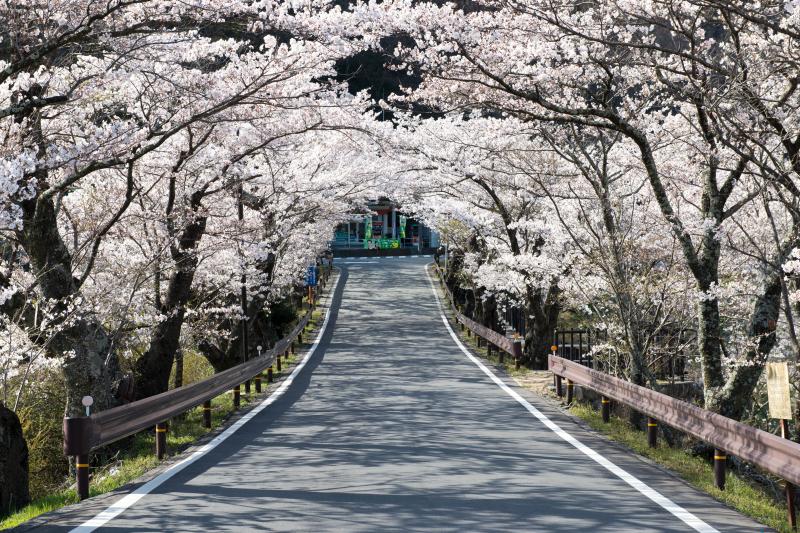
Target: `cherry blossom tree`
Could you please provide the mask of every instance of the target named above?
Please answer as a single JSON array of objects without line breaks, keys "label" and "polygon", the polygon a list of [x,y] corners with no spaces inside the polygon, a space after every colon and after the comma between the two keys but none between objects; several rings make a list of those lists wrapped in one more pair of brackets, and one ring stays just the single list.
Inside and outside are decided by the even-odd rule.
[{"label": "cherry blossom tree", "polygon": [[732,354],[724,345],[730,338],[720,311],[721,284],[726,266],[738,263],[724,256],[722,232],[740,224],[735,217],[761,195],[765,186],[780,187],[784,195],[794,196],[793,171],[784,162],[793,160],[791,129],[780,118],[792,116],[796,91],[789,44],[794,37],[796,14],[781,3],[769,4],[765,16],[745,7],[676,1],[659,3],[611,2],[579,8],[536,1],[473,2],[463,10],[456,4],[401,1],[359,5],[355,12],[363,33],[377,43],[381,34],[406,34],[414,44],[396,46],[395,56],[424,77],[420,86],[397,100],[399,106],[418,101],[446,113],[487,113],[532,124],[568,125],[621,136],[636,156],[634,163],[647,179],[650,193],[681,251],[682,261],[696,284],[698,354],[701,360],[707,406],[735,418],[741,417],[773,344],[780,303],[780,271],[775,268],[792,248],[793,232],[778,237],[782,244],[769,253],[770,277],[762,278],[743,336],[749,347]]}]

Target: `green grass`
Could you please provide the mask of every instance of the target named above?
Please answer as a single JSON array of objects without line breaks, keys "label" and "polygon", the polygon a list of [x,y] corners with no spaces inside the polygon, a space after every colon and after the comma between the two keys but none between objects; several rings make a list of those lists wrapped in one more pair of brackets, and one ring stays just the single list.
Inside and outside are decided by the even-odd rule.
[{"label": "green grass", "polygon": [[590,427],[614,441],[623,444],[637,454],[648,458],[654,462],[667,468],[692,485],[742,513],[778,531],[790,533],[785,506],[777,503],[768,492],[732,471],[727,472],[725,490],[719,490],[714,484],[713,468],[710,462],[700,457],[691,455],[681,448],[672,448],[660,441],[658,448],[652,449],[648,446],[645,432],[635,430],[625,421],[613,416],[608,424],[603,423],[601,414],[590,406],[585,404],[575,404],[569,408],[571,413],[585,421]]},{"label": "green grass", "polygon": [[[119,460],[91,469],[90,496],[100,495],[114,490],[134,480],[157,466],[159,462],[155,456],[155,439],[153,433],[139,433],[134,437],[130,446]],[[203,436],[222,425],[233,411],[233,392],[228,392],[212,399],[212,429],[204,428],[202,424],[202,410],[198,407],[170,421],[167,439],[169,456],[176,455]],[[79,502],[74,487],[57,491],[37,499],[19,511],[0,519],[0,530],[12,528],[40,515]],[[278,372],[273,365],[275,378],[286,373],[297,362],[297,355],[290,354],[287,360],[282,360],[282,371]],[[244,394],[244,386],[241,387],[241,406],[244,407],[256,400],[255,387],[251,383],[251,396]],[[311,322],[304,333],[313,331],[321,322],[322,313],[319,309],[314,311]],[[270,393],[265,375],[262,380],[262,386],[265,393]]]},{"label": "green grass", "polygon": [[[648,448],[646,432],[634,430],[626,421],[613,417],[609,423],[603,423],[600,413],[587,404],[575,404],[569,408],[571,413],[586,422],[589,426],[609,439],[624,445],[635,453],[645,457],[670,470],[696,488],[708,494],[743,514],[782,533],[792,533],[788,523],[786,506],[783,502],[779,503],[763,488],[731,471],[728,472],[725,490],[719,490],[714,483],[713,467],[710,462],[701,457],[694,456],[680,448],[672,448],[660,441],[658,447],[654,449]],[[499,365],[499,356],[495,353],[487,357],[486,346],[478,347],[476,337],[461,331],[458,324],[452,325],[463,343],[471,348],[483,359]],[[531,371],[524,367],[516,371],[512,357],[506,354],[502,365],[511,377],[523,377]]]}]

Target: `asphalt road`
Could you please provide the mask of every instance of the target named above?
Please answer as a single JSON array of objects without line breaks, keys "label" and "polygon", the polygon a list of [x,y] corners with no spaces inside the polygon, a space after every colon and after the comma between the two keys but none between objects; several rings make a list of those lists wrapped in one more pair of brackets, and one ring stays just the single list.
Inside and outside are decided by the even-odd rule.
[{"label": "asphalt road", "polygon": [[[455,343],[444,323],[424,269],[427,258],[384,259],[341,262],[342,274],[327,328],[318,348],[281,398],[254,416],[233,435],[102,526],[98,531],[373,531],[536,531],[559,532],[594,531],[690,531],[691,527],[557,435],[481,371]],[[571,436],[718,531],[767,531],[764,527],[738,514],[668,474],[587,431],[539,398],[509,385]],[[40,526],[37,531],[67,531],[85,522],[104,506],[90,501]]]}]

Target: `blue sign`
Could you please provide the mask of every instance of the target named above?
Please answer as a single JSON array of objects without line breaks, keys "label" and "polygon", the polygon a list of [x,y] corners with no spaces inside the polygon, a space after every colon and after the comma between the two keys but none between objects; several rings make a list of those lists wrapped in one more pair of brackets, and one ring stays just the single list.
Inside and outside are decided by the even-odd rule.
[{"label": "blue sign", "polygon": [[306,281],[306,285],[313,287],[317,285],[317,281],[316,268],[314,265],[310,265],[307,270]]}]

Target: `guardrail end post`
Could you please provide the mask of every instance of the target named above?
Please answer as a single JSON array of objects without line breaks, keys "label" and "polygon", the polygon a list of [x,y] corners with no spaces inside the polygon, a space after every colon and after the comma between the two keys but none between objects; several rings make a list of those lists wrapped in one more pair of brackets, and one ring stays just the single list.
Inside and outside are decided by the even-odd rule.
[{"label": "guardrail end post", "polygon": [[261,373],[254,378],[255,384],[255,392],[260,394],[262,391],[262,382]]},{"label": "guardrail end post", "polygon": [[658,422],[652,417],[648,417],[647,422],[647,439],[649,448],[657,448]]},{"label": "guardrail end post", "polygon": [[163,459],[167,452],[167,436],[168,426],[167,422],[157,423],[155,430],[156,434],[156,455],[159,460]]},{"label": "guardrail end post", "polygon": [[786,485],[785,489],[787,502],[787,508],[788,520],[790,527],[793,531],[797,531],[797,523],[795,503],[795,498],[794,485],[786,480]]},{"label": "guardrail end post", "polygon": [[211,402],[212,401],[208,400],[203,403],[202,411],[203,409],[203,426],[206,428],[211,428]]},{"label": "guardrail end post", "polygon": [[513,351],[514,365],[516,370],[520,370],[522,355],[522,342],[519,338],[513,341]]},{"label": "guardrail end post", "polygon": [[234,388],[233,393],[233,405],[235,409],[239,409],[241,401],[240,400],[241,393],[240,389],[240,385],[236,385]]},{"label": "guardrail end post", "polygon": [[76,476],[76,491],[81,501],[89,497],[89,454],[91,447],[91,443],[92,423],[90,417],[75,417],[73,418],[64,418],[63,423],[63,432],[64,436],[63,447],[65,456],[75,456]]},{"label": "guardrail end post", "polygon": [[573,402],[574,390],[574,385],[572,381],[568,379],[567,382],[567,404],[571,404]]},{"label": "guardrail end post", "polygon": [[268,383],[272,383],[273,381],[273,370],[272,366],[270,366],[267,371],[267,381]]},{"label": "guardrail end post", "polygon": [[601,409],[602,421],[605,423],[609,423],[610,419],[610,400],[603,395],[601,398]]},{"label": "guardrail end post", "polygon": [[562,379],[563,379],[561,375],[556,375],[556,393],[559,398],[563,397]]},{"label": "guardrail end post", "polygon": [[[787,505],[787,516],[790,527],[793,531],[797,531],[797,523],[795,503],[795,496],[794,485],[788,481],[785,481],[785,489]],[[781,419],[779,423],[780,424],[781,436],[786,439],[790,439],[789,429],[787,420]]]},{"label": "guardrail end post", "polygon": [[724,490],[726,478],[726,466],[727,456],[725,450],[715,449],[714,452],[714,474],[716,487],[720,490]]},{"label": "guardrail end post", "polygon": [[76,455],[76,488],[80,501],[89,498],[89,455]]}]

